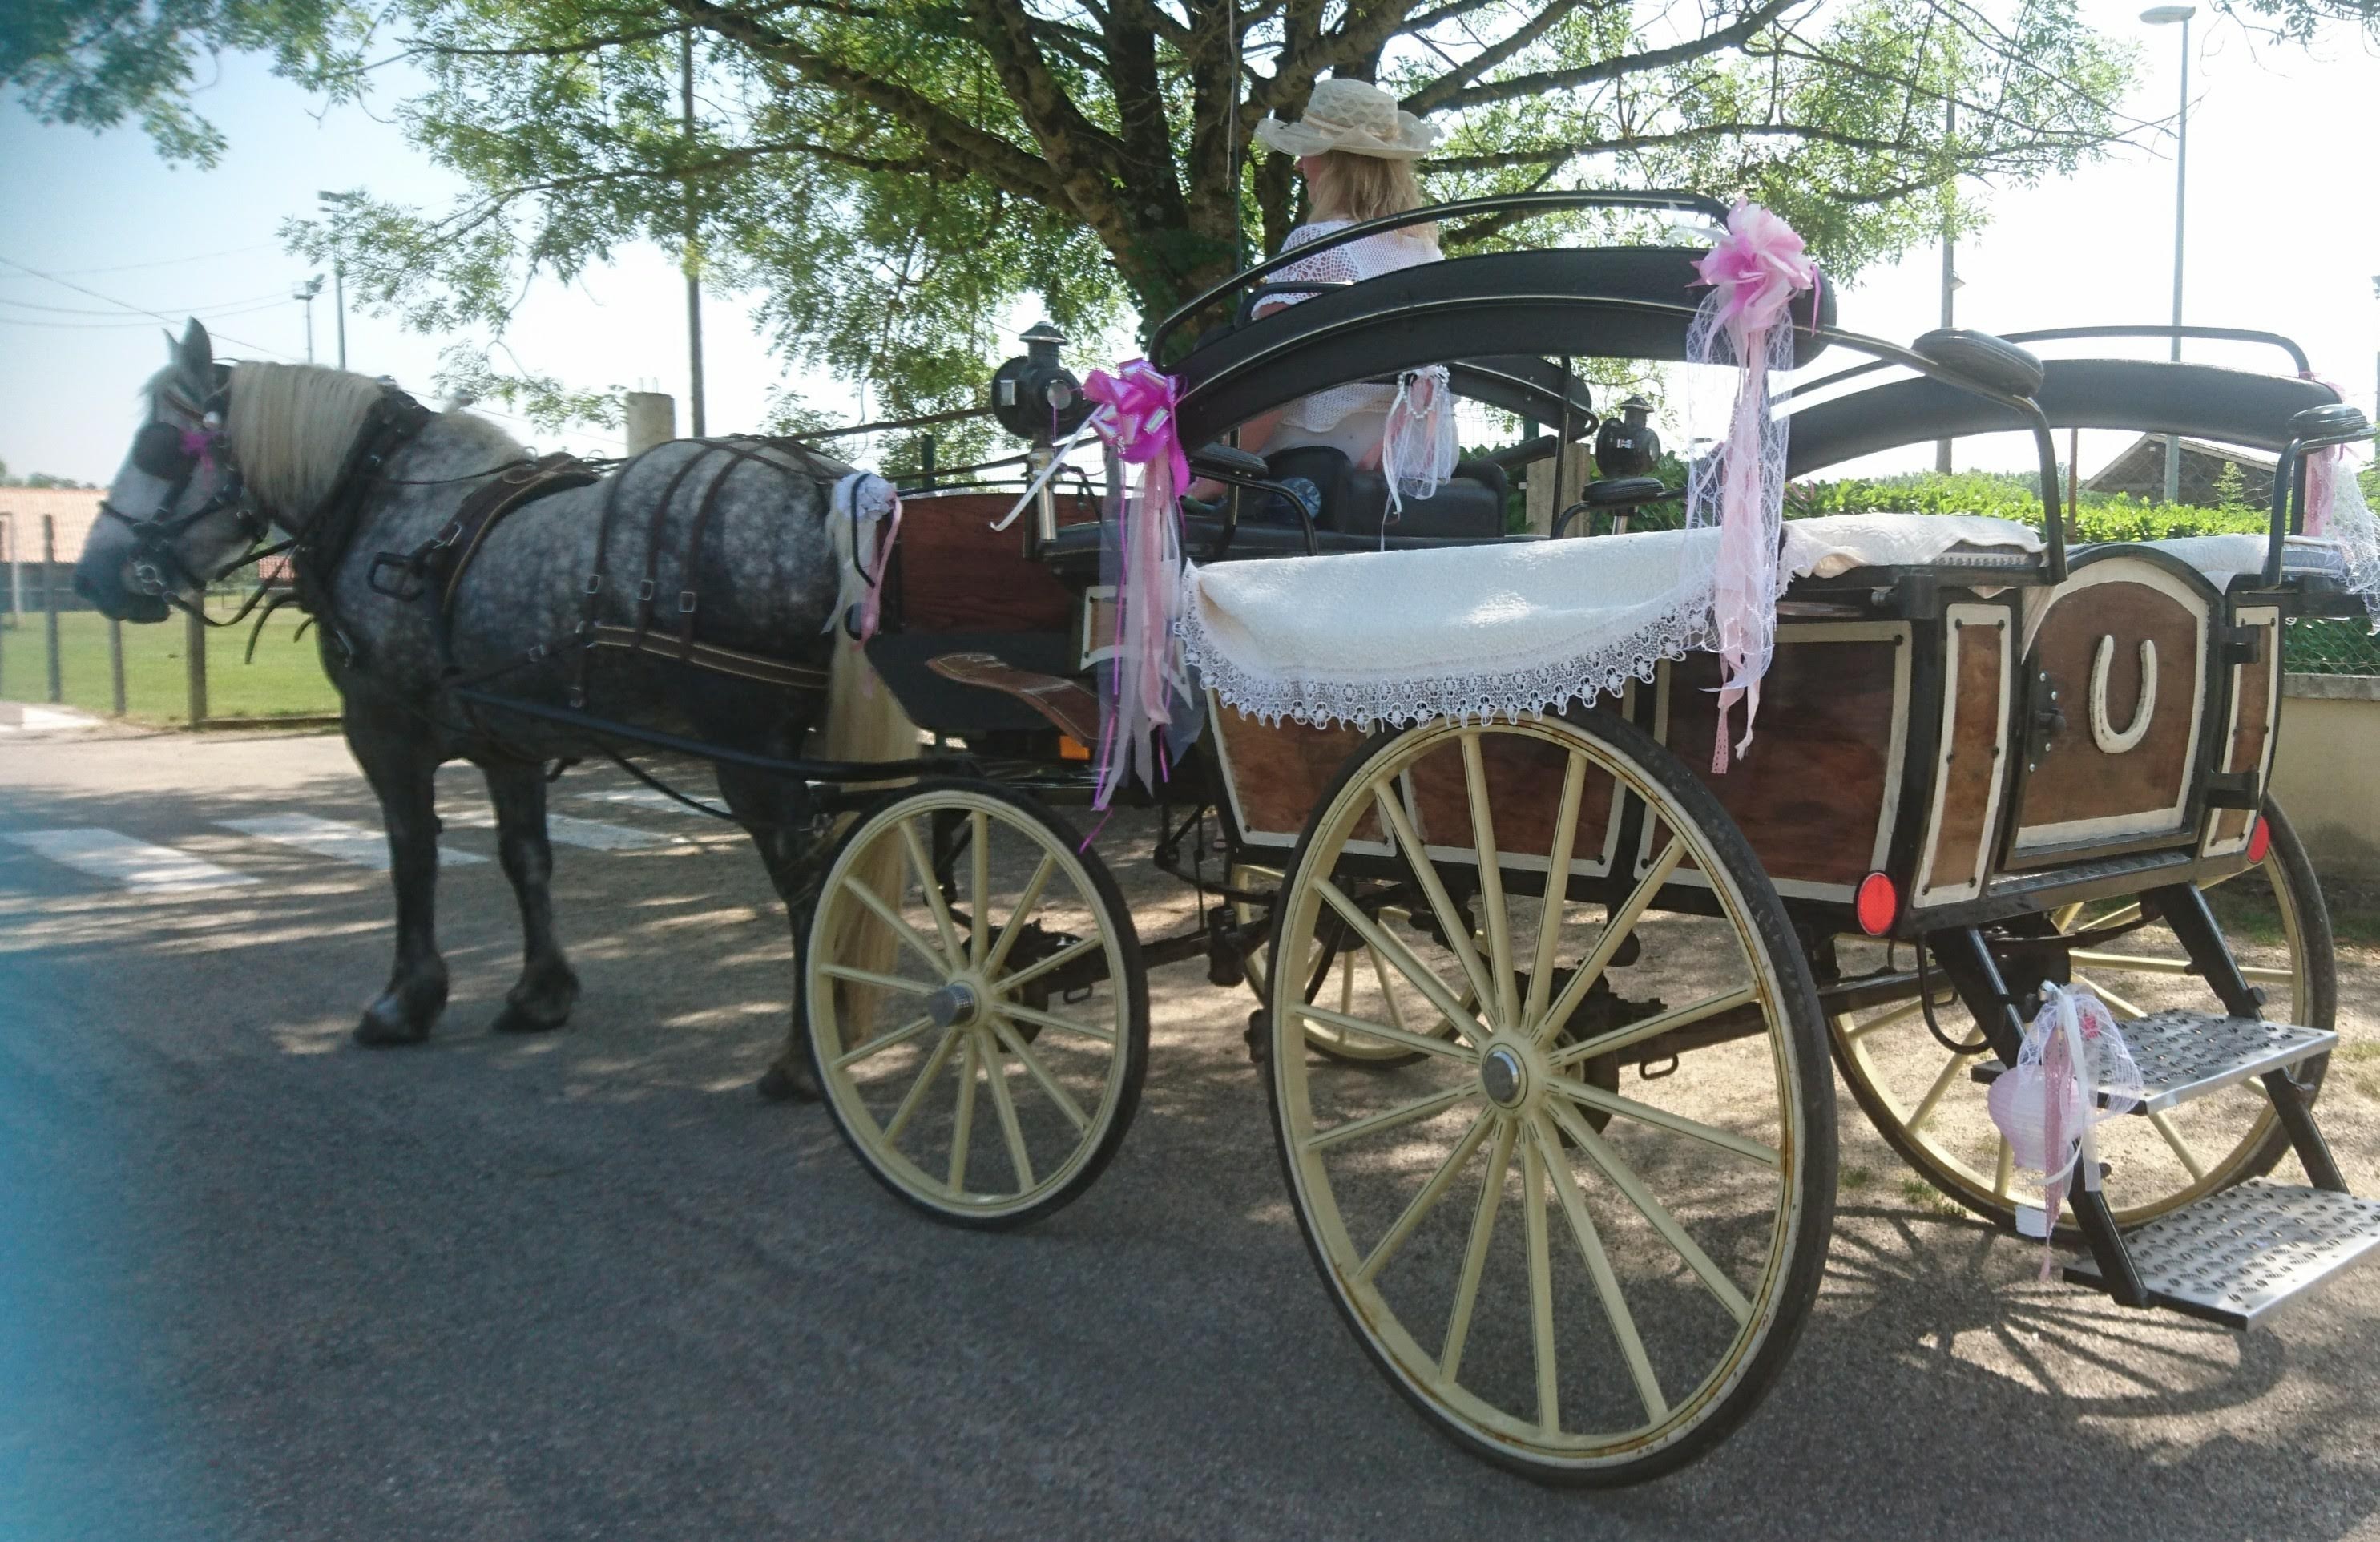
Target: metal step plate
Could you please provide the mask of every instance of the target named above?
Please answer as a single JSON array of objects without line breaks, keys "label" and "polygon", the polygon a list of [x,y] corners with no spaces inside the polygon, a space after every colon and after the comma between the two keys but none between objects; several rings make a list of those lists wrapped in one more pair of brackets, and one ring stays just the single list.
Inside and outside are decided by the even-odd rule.
[{"label": "metal step plate", "polygon": [[[2211,1195],[2126,1235],[2125,1245],[2154,1304],[2237,1329],[2246,1328],[2348,1265],[2370,1258],[2380,1246],[2380,1202],[2307,1187],[2252,1182]],[[2086,1255],[2067,1260],[2063,1273],[2069,1281],[2104,1289],[2096,1263]]]},{"label": "metal step plate", "polygon": [[[2290,1066],[2334,1047],[2338,1037],[2333,1031],[2207,1013],[2174,1010],[2156,1013],[2118,1024],[2143,1079],[2143,1100],[2135,1112],[2155,1113],[2260,1075]],[[1995,1059],[1973,1067],[1972,1077],[1987,1084],[2004,1073],[2004,1066]]]}]

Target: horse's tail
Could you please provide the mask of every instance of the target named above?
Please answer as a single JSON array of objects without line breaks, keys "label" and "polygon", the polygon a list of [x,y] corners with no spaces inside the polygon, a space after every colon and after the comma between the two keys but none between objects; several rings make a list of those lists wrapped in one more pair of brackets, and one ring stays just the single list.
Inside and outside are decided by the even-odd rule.
[{"label": "horse's tail", "polygon": [[[867,762],[916,759],[919,753],[919,731],[856,643],[838,634],[833,650],[824,730],[824,753],[827,759]],[[856,900],[845,898],[834,914],[829,946],[835,962],[875,973],[890,974],[897,961],[898,940],[873,912]],[[907,880],[904,843],[889,832],[863,856],[848,875],[897,909]],[[844,1048],[861,1041],[871,1031],[881,991],[844,980],[839,987]]]}]

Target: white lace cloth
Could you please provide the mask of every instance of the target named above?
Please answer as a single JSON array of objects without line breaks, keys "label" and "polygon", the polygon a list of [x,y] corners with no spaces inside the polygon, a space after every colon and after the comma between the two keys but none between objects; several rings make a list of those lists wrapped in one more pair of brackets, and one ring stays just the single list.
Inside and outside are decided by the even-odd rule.
[{"label": "white lace cloth", "polygon": [[[1707,645],[1718,528],[1706,528],[1555,541],[1529,541],[1231,563],[1193,570],[1184,649],[1207,685],[1236,710],[1270,720],[1399,723],[1439,717],[1518,717],[1620,690],[1630,677],[1650,679],[1656,662]],[[1973,516],[1834,516],[1787,522],[1779,577],[1831,576],[1855,566],[1925,564],[1956,547],[2038,551],[2039,536],[2021,524]]]},{"label": "white lace cloth", "polygon": [[[2196,568],[2219,589],[2226,588],[2229,579],[2240,574],[2261,574],[2267,554],[2269,537],[2264,534],[2230,533],[2170,539],[2146,543]],[[2325,574],[2336,577],[2343,572],[2344,563],[2337,543],[2322,537],[2289,536],[2284,550],[2284,574]]]},{"label": "white lace cloth", "polygon": [[[1436,243],[1397,232],[1386,232],[1338,246],[1287,264],[1266,278],[1271,285],[1314,282],[1330,285],[1351,284],[1443,260]],[[1290,404],[1283,416],[1283,425],[1323,434],[1338,429],[1343,420],[1358,411],[1375,416],[1361,447],[1366,451],[1378,445],[1396,390],[1391,385],[1358,383],[1318,392]],[[1321,220],[1293,229],[1281,246],[1283,255],[1347,227],[1353,221]],[[1280,294],[1264,297],[1259,308],[1297,303],[1316,297],[1308,294]],[[1287,441],[1276,437],[1275,448]]]}]

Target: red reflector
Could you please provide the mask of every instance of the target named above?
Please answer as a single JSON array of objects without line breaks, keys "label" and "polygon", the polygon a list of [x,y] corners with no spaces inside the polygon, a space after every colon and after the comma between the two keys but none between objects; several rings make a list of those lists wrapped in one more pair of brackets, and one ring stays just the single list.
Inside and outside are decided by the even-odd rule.
[{"label": "red reflector", "polygon": [[2269,850],[2271,835],[2269,823],[2260,817],[2255,821],[2250,836],[2247,847],[2247,856],[2252,865],[2264,863]]},{"label": "red reflector", "polygon": [[1887,874],[1879,871],[1868,874],[1857,887],[1854,902],[1855,917],[1863,931],[1871,936],[1882,936],[1891,929],[1898,915],[1899,898],[1895,885]]}]

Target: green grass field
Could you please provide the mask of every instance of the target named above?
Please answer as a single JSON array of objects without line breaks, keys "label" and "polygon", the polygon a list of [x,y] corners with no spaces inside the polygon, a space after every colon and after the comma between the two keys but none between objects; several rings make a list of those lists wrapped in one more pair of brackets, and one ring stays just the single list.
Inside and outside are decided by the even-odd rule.
[{"label": "green grass field", "polygon": [[[242,663],[252,623],[207,633],[208,711],[211,718],[249,718],[335,712],[337,695],[322,673],[313,634],[292,641],[303,616],[292,607],[273,617],[258,642],[253,662]],[[157,723],[182,722],[188,718],[185,651],[187,623],[178,613],[163,625],[122,626],[128,716],[136,721]],[[107,622],[94,612],[70,612],[59,615],[62,704],[103,716],[111,711],[112,695]],[[0,633],[0,699],[35,703],[47,701],[47,652],[43,616],[36,610]],[[210,613],[227,619],[237,601],[218,599],[210,605]]]}]

